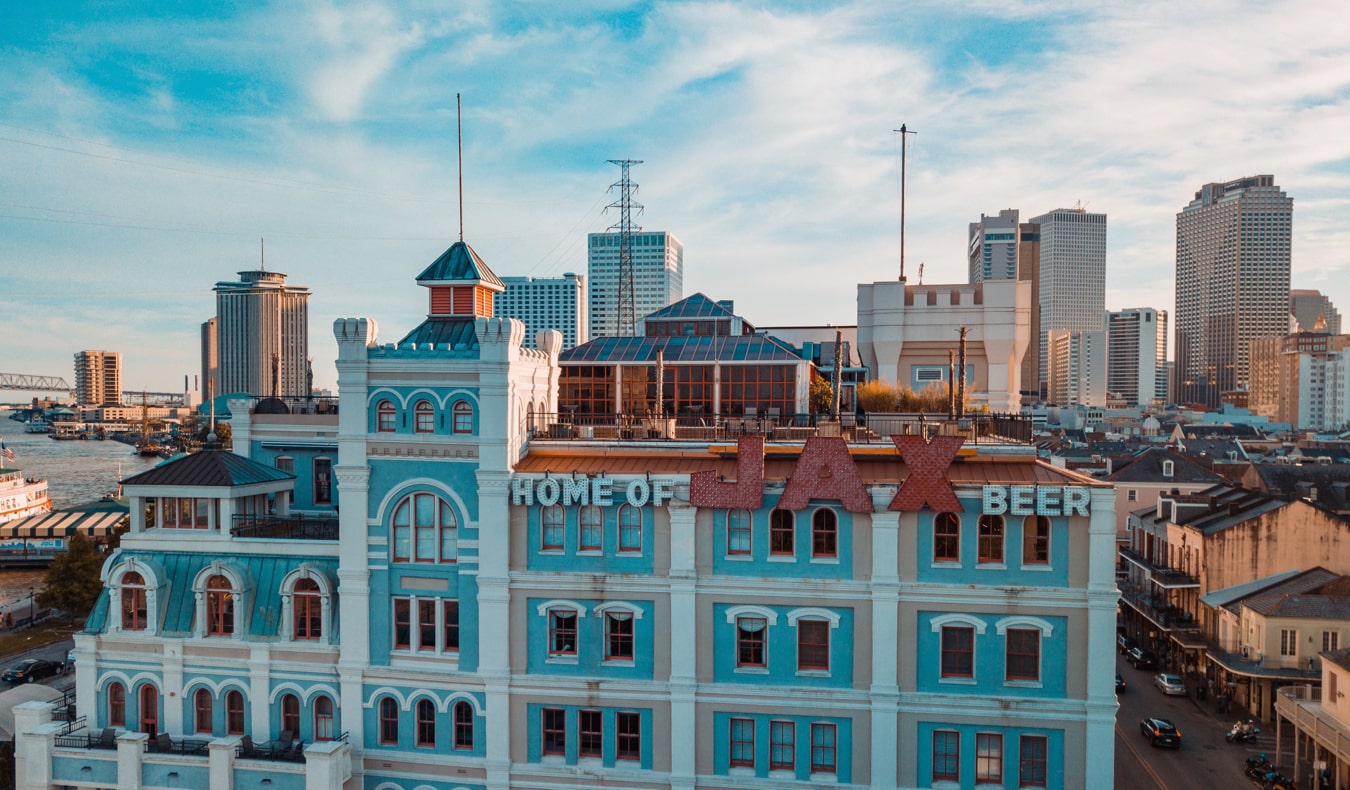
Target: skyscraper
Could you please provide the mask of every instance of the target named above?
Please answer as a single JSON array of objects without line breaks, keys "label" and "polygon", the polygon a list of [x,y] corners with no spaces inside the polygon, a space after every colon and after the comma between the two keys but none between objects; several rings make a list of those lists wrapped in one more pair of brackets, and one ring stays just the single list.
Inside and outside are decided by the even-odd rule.
[{"label": "skyscraper", "polygon": [[[1298,324],[1297,331],[1308,332],[1324,332],[1330,334],[1340,334],[1341,317],[1329,298],[1317,290],[1294,289],[1290,291],[1290,312]],[[1318,328],[1318,320],[1325,322],[1323,328]]]},{"label": "skyscraper", "polygon": [[1154,401],[1165,402],[1167,398],[1166,349],[1167,313],[1150,308],[1133,308],[1109,313],[1107,326],[1109,351],[1107,366],[1107,390],[1121,397],[1130,405],[1147,406]]},{"label": "skyscraper", "polygon": [[517,318],[525,324],[526,332],[523,346],[535,348],[535,334],[540,330],[555,329],[563,334],[563,349],[570,349],[589,340],[585,277],[568,271],[558,278],[500,277],[506,289],[495,298],[494,316]]},{"label": "skyscraper", "polygon": [[77,402],[82,406],[120,405],[122,391],[121,368],[121,354],[116,352],[88,350],[74,354],[75,393]]},{"label": "skyscraper", "polygon": [[[1041,230],[1038,224],[1019,222],[1020,212],[1016,209],[1004,209],[995,218],[982,214],[979,222],[970,223],[968,242],[969,282],[973,284],[989,280],[1013,279],[1031,282],[1031,311],[1032,343],[1038,343],[1041,311],[1039,302]],[[1038,400],[1041,393],[1040,355],[1033,348],[1022,357],[1020,385],[1025,402]]]},{"label": "skyscraper", "polygon": [[1038,327],[1040,380],[1043,384],[1047,379],[1047,344],[1049,330],[1067,329],[1072,333],[1102,332],[1105,307],[1105,275],[1107,219],[1105,214],[1089,213],[1083,208],[1055,209],[1030,221],[1039,227],[1040,252],[1038,265],[1036,297],[1040,310]]},{"label": "skyscraper", "polygon": [[1101,407],[1106,405],[1107,356],[1105,332],[1100,329],[1093,331],[1077,331],[1065,329],[1051,329],[1047,334],[1047,366],[1046,403],[1057,406],[1086,406]]},{"label": "skyscraper", "polygon": [[[683,245],[672,233],[658,231],[650,232],[643,231],[631,234],[631,257],[633,273],[635,318],[640,319],[646,315],[683,298]],[[591,339],[620,335],[619,304],[620,233],[590,233],[588,240],[588,278],[589,283],[588,318]]]},{"label": "skyscraper", "polygon": [[1290,258],[1293,200],[1273,182],[1273,175],[1260,175],[1228,182],[1205,184],[1176,218],[1176,332],[1173,400],[1217,407],[1222,392],[1247,387],[1249,345],[1254,339],[1288,334],[1290,310]]},{"label": "skyscraper", "polygon": [[240,282],[218,282],[214,289],[217,299],[217,334],[218,390],[215,394],[246,392],[258,396],[302,397],[308,394],[307,302],[309,294],[308,288],[286,284],[284,274],[263,270],[239,272]]}]

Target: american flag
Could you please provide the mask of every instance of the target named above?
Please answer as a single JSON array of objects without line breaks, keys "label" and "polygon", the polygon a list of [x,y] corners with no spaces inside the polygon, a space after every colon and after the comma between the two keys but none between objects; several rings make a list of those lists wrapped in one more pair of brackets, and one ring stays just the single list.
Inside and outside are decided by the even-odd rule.
[{"label": "american flag", "polygon": [[4,442],[0,440],[0,454],[7,460],[12,462],[16,460],[16,455],[13,450],[5,446]]}]

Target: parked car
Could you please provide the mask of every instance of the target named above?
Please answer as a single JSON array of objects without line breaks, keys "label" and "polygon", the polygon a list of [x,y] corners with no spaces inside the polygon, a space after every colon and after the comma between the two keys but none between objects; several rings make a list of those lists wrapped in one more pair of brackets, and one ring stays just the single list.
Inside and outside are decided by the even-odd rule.
[{"label": "parked car", "polygon": [[1115,676],[1115,689],[1116,693],[1120,693],[1126,689],[1126,684],[1121,675],[1117,672]]},{"label": "parked car", "polygon": [[1154,679],[1154,683],[1165,695],[1174,695],[1185,696],[1187,692],[1184,684],[1181,678],[1177,675],[1169,673],[1158,673]]},{"label": "parked car", "polygon": [[1117,645],[1119,653],[1123,655],[1128,654],[1131,650],[1137,646],[1137,642],[1132,638],[1124,634],[1117,634]]},{"label": "parked car", "polygon": [[1151,651],[1138,647],[1134,647],[1127,655],[1127,659],[1137,670],[1156,670],[1158,667],[1158,658],[1156,654]]},{"label": "parked car", "polygon": [[1146,718],[1141,721],[1140,725],[1143,736],[1147,738],[1154,747],[1163,746],[1177,748],[1181,746],[1181,734],[1170,721],[1159,718]]},{"label": "parked car", "polygon": [[40,678],[53,676],[59,674],[61,670],[61,663],[38,659],[27,659],[4,671],[0,676],[0,680],[14,684],[32,682]]}]

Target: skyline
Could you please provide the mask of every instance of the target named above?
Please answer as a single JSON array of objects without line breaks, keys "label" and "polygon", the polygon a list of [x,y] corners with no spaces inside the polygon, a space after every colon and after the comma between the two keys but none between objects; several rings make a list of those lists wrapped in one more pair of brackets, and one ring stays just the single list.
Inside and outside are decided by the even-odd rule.
[{"label": "skyline", "polygon": [[211,6],[205,16],[144,16],[135,5],[15,6],[0,10],[0,61],[14,78],[0,88],[0,203],[0,309],[11,337],[0,371],[72,378],[75,352],[99,348],[123,353],[125,389],[172,390],[199,373],[198,326],[215,312],[213,285],[259,265],[259,238],[266,238],[266,267],[311,290],[310,339],[316,386],[334,385],[332,320],[350,315],[375,318],[384,343],[395,341],[422,320],[427,304],[414,276],[459,237],[454,94],[464,95],[464,238],[499,276],[551,276],[586,270],[586,237],[618,220],[603,211],[619,173],[606,159],[633,158],[644,230],[673,232],[685,245],[685,293],[735,300],[735,311],[757,326],[855,323],[857,284],[893,279],[899,274],[899,126],[908,125],[906,259],[909,282],[965,282],[967,224],[1010,207],[1028,217],[1079,204],[1108,216],[1106,307],[1174,310],[1175,217],[1203,184],[1268,173],[1294,200],[1292,288],[1320,289],[1343,311],[1350,307],[1346,230],[1337,215],[1350,201],[1350,25],[1327,4],[1148,4],[1105,10],[1058,3],[980,3],[953,13],[938,4],[839,3],[592,3],[579,10],[532,3],[373,3],[343,8],[317,1],[293,7]]}]

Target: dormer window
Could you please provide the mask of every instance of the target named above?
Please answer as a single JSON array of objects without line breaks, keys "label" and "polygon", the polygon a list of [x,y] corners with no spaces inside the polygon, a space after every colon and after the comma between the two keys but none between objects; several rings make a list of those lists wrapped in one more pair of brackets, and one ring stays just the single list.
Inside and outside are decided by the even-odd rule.
[{"label": "dormer window", "polygon": [[1172,478],[1174,474],[1174,461],[1170,460],[1166,460],[1162,462],[1162,476],[1165,478]]}]

